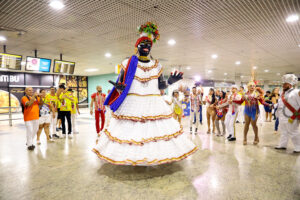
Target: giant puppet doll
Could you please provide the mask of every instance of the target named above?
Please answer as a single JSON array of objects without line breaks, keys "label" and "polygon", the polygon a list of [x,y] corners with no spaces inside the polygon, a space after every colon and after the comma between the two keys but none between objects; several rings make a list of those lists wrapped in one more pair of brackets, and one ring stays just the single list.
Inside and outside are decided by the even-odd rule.
[{"label": "giant puppet doll", "polygon": [[181,160],[196,152],[197,148],[188,138],[183,132],[183,129],[173,117],[172,109],[167,105],[162,96],[160,90],[164,90],[170,85],[182,79],[182,73],[173,73],[165,82],[162,73],[163,69],[161,65],[157,60],[153,60],[149,58],[152,46],[159,37],[157,26],[149,22],[139,27],[140,38],[136,41],[137,55],[132,56],[122,62],[122,69],[116,82],[109,81],[114,85],[114,87],[104,103],[112,109],[112,118],[108,127],[102,132],[97,140],[97,144],[93,150],[99,158],[110,163],[120,165],[138,165],[143,166],[163,164]]}]

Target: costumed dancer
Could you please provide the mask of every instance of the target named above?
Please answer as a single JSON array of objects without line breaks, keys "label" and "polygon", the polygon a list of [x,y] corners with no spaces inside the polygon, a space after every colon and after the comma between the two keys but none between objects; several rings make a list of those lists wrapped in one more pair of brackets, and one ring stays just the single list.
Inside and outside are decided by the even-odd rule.
[{"label": "costumed dancer", "polygon": [[247,145],[247,136],[250,124],[251,124],[255,135],[255,138],[253,144],[256,145],[259,143],[257,121],[259,114],[259,103],[266,106],[270,106],[270,105],[264,102],[264,100],[263,96],[264,92],[261,88],[257,87],[256,88],[256,83],[254,81],[250,81],[247,86],[248,90],[244,95],[242,99],[239,103],[241,104],[241,103],[245,102],[245,111],[244,109],[245,116],[244,137],[243,145]]},{"label": "costumed dancer", "polygon": [[209,119],[212,119],[212,123],[213,129],[212,133],[215,133],[215,129],[216,111],[215,107],[216,101],[215,92],[213,88],[210,88],[209,93],[206,97],[204,103],[205,101],[206,109],[207,123],[208,129],[207,134],[210,134],[211,132],[211,128],[210,123],[211,125],[211,120]]},{"label": "costumed dancer", "polygon": [[235,141],[236,139],[235,125],[236,119],[238,115],[239,109],[239,105],[237,102],[241,101],[242,97],[237,91],[238,87],[235,85],[234,84],[231,88],[231,94],[229,98],[228,99],[227,103],[222,104],[224,105],[222,106],[226,106],[226,104],[230,105],[229,106],[228,112],[227,112],[225,120],[225,124],[228,134],[228,135],[227,139],[230,141]]},{"label": "costumed dancer", "polygon": [[[217,132],[218,130],[217,136],[222,136],[226,134],[225,127],[225,117],[227,113],[228,109],[227,97],[225,92],[223,91],[221,91],[220,99],[217,103],[216,110],[217,115],[215,124],[216,122]],[[221,121],[222,127],[223,132],[221,133],[219,125],[220,120]]]},{"label": "costumed dancer", "polygon": [[181,124],[182,115],[183,113],[182,104],[179,98],[179,92],[178,90],[174,90],[172,94],[173,111],[174,116],[173,116],[175,120],[176,120]]},{"label": "costumed dancer", "polygon": [[195,119],[195,134],[197,134],[199,122],[198,117],[201,115],[199,114],[200,108],[200,97],[197,93],[196,87],[193,87],[192,90],[192,92],[190,96],[191,107],[190,124],[190,133],[191,135],[193,131],[192,130],[193,122]]},{"label": "costumed dancer", "polygon": [[139,56],[134,55],[122,62],[122,69],[116,82],[110,81],[114,86],[111,92],[106,99],[105,105],[109,105],[112,111],[112,118],[109,125],[97,139],[97,144],[93,150],[99,158],[113,164],[122,165],[139,165],[143,166],[163,164],[181,160],[196,152],[197,148],[189,139],[187,135],[183,134],[183,129],[173,117],[172,109],[165,103],[164,99],[161,95],[162,91],[172,84],[182,79],[183,74],[176,72],[169,77],[167,81],[164,81],[162,73],[162,67],[158,61],[149,59],[149,55],[153,44],[159,37],[157,26],[149,22],[139,27],[140,37],[136,43]]},{"label": "costumed dancer", "polygon": [[[239,122],[244,123],[245,123],[244,114],[245,103],[241,104],[238,108],[239,110],[238,112],[237,119],[236,123],[241,123]],[[239,95],[243,96],[245,94],[244,87],[242,86],[240,86],[239,92],[238,90]]]},{"label": "costumed dancer", "polygon": [[280,99],[279,99],[278,103],[277,118],[279,116],[281,137],[280,138],[279,145],[275,149],[281,150],[285,150],[287,147],[289,138],[291,138],[294,145],[294,153],[300,153],[300,132],[299,128],[300,118],[300,93],[299,89],[296,89],[292,86],[296,86],[298,82],[298,77],[293,74],[287,74],[283,76],[283,92]]},{"label": "costumed dancer", "polygon": [[[101,86],[97,86],[96,88],[97,92],[91,95],[91,99],[90,110],[90,114],[93,115],[93,110],[95,110],[95,123],[97,135],[99,135],[102,130],[103,130],[105,122],[105,108],[104,103],[106,95],[103,93],[102,92],[102,88]],[[101,119],[101,129],[100,126],[100,117]]]}]

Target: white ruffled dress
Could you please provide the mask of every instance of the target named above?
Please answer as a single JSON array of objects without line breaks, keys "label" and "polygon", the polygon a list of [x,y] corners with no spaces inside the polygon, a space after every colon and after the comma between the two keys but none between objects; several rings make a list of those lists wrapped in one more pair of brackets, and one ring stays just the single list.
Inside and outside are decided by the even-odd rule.
[{"label": "white ruffled dress", "polygon": [[[181,126],[172,116],[172,110],[161,95],[158,86],[158,78],[162,72],[162,66],[156,61],[151,60],[149,63],[138,62],[136,73],[130,89],[128,95],[118,109],[112,115],[109,126],[105,128],[101,135],[97,140],[97,145],[93,150],[101,159],[113,164],[122,165],[139,165],[143,166],[152,165],[157,165],[182,160],[195,152],[197,148],[191,140],[184,134]],[[124,70],[127,65],[128,59],[121,63]]]}]

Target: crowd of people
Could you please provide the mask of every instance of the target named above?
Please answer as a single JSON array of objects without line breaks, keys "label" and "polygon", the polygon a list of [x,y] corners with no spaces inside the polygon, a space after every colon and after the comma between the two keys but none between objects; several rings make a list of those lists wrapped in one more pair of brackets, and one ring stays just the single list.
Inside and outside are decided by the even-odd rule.
[{"label": "crowd of people", "polygon": [[[258,87],[254,81],[250,81],[247,85],[247,91],[241,86],[233,85],[230,90],[222,91],[214,88],[210,88],[207,95],[204,97],[204,89],[201,87],[193,86],[191,92],[187,88],[183,93],[184,97],[181,101],[179,98],[179,90],[173,90],[172,98],[174,116],[181,124],[181,116],[190,117],[190,134],[197,134],[199,123],[202,124],[202,106],[206,106],[207,134],[213,133],[217,136],[227,136],[228,141],[236,141],[236,132],[235,123],[244,123],[243,138],[243,144],[248,145],[247,137],[250,125],[251,125],[255,136],[253,143],[255,145],[259,144],[258,121],[259,117],[262,117],[263,107],[265,114],[265,122],[272,122],[272,117],[275,122],[274,133],[277,134],[279,125],[286,128],[281,128],[281,136],[279,144],[275,149],[286,149],[288,139],[290,136],[294,144],[296,153],[300,153],[300,141],[299,124],[300,112],[299,108],[300,102],[300,92],[297,97],[298,90],[293,88],[297,83],[295,75],[288,74],[283,77],[283,90],[280,96],[280,88],[276,87],[271,91],[264,92],[261,88]],[[288,94],[289,91],[295,91],[294,98],[287,98],[291,101],[295,101],[294,107],[287,105],[281,95]],[[291,118],[294,118],[293,123],[287,124],[281,124],[281,122],[291,121]],[[220,122],[222,126],[220,130]],[[193,126],[195,127],[193,132]]]},{"label": "crowd of people", "polygon": [[[41,145],[40,138],[43,129],[49,142],[54,142],[54,139],[62,138],[66,138],[66,132],[69,138],[73,138],[73,134],[77,134],[79,133],[77,129],[76,120],[77,114],[80,114],[77,97],[74,94],[74,90],[65,87],[64,85],[60,85],[58,89],[54,87],[50,87],[50,92],[47,94],[45,89],[42,89],[38,92],[34,92],[32,87],[27,87],[25,90],[25,96],[21,98],[22,110],[24,117],[25,124],[27,136],[27,140],[26,144],[29,150],[34,150],[35,147],[34,142],[35,137],[37,139],[36,144]],[[66,129],[65,121],[67,120],[68,129]]]},{"label": "crowd of people", "polygon": [[[282,96],[290,91],[298,92],[292,88],[297,83],[286,78],[283,85],[283,90],[280,96],[280,88],[276,87],[271,91],[264,92],[261,88],[257,87],[255,81],[250,81],[247,85],[247,91],[241,86],[234,85],[228,90],[224,91],[212,88],[209,89],[208,94],[204,97],[204,89],[200,86],[194,86],[191,91],[174,90],[172,94],[172,101],[165,101],[172,106],[174,118],[181,124],[182,122],[182,117],[189,117],[190,134],[198,134],[199,123],[202,126],[202,107],[206,106],[207,134],[214,134],[217,136],[226,136],[228,141],[236,141],[236,132],[235,123],[244,123],[243,138],[243,144],[247,146],[247,135],[251,124],[255,136],[252,144],[257,145],[259,142],[259,136],[257,123],[259,117],[262,113],[262,106],[265,113],[265,122],[275,121],[274,134],[278,133],[279,123],[281,127],[281,136],[279,144],[276,149],[286,149],[288,138],[291,137],[295,147],[295,152],[300,153],[299,118],[300,110],[293,110],[293,106],[287,106],[286,101]],[[25,92],[26,94],[22,99],[24,118],[27,134],[27,144],[29,151],[34,149],[33,140],[37,135],[37,144],[40,144],[40,136],[43,129],[49,142],[53,142],[55,138],[65,138],[67,133],[69,138],[73,138],[73,133],[78,133],[76,125],[76,116],[80,113],[77,98],[72,90],[60,85],[57,91],[52,86],[48,95],[43,88],[39,93],[33,93],[33,88],[26,88]],[[96,86],[97,92],[91,95],[90,114],[95,116],[95,121],[96,131],[99,137],[105,125],[107,126],[112,115],[112,113],[108,106],[103,106],[106,96],[102,91],[102,86]],[[300,105],[300,95],[294,94],[294,101]],[[184,98],[180,100],[180,92],[183,92]],[[293,118],[294,123],[286,124]],[[65,124],[66,118],[68,126],[67,132]],[[286,99],[293,101],[292,97]]]}]

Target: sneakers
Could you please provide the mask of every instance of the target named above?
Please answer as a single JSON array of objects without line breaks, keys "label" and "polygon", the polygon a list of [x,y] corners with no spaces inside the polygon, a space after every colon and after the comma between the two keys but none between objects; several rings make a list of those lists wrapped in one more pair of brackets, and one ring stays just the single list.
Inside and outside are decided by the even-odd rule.
[{"label": "sneakers", "polygon": [[230,139],[232,137],[231,133],[227,138],[228,139]]},{"label": "sneakers", "polygon": [[57,134],[53,134],[53,138],[54,137],[58,139],[60,138]]},{"label": "sneakers", "polygon": [[66,134],[62,134],[62,138],[66,138]]},{"label": "sneakers", "polygon": [[68,134],[68,138],[72,139],[73,138],[73,134]]},{"label": "sneakers", "polygon": [[195,128],[195,136],[198,132],[197,131],[197,128]]},{"label": "sneakers", "polygon": [[230,141],[236,141],[236,138],[235,137],[231,137],[227,140]]}]

